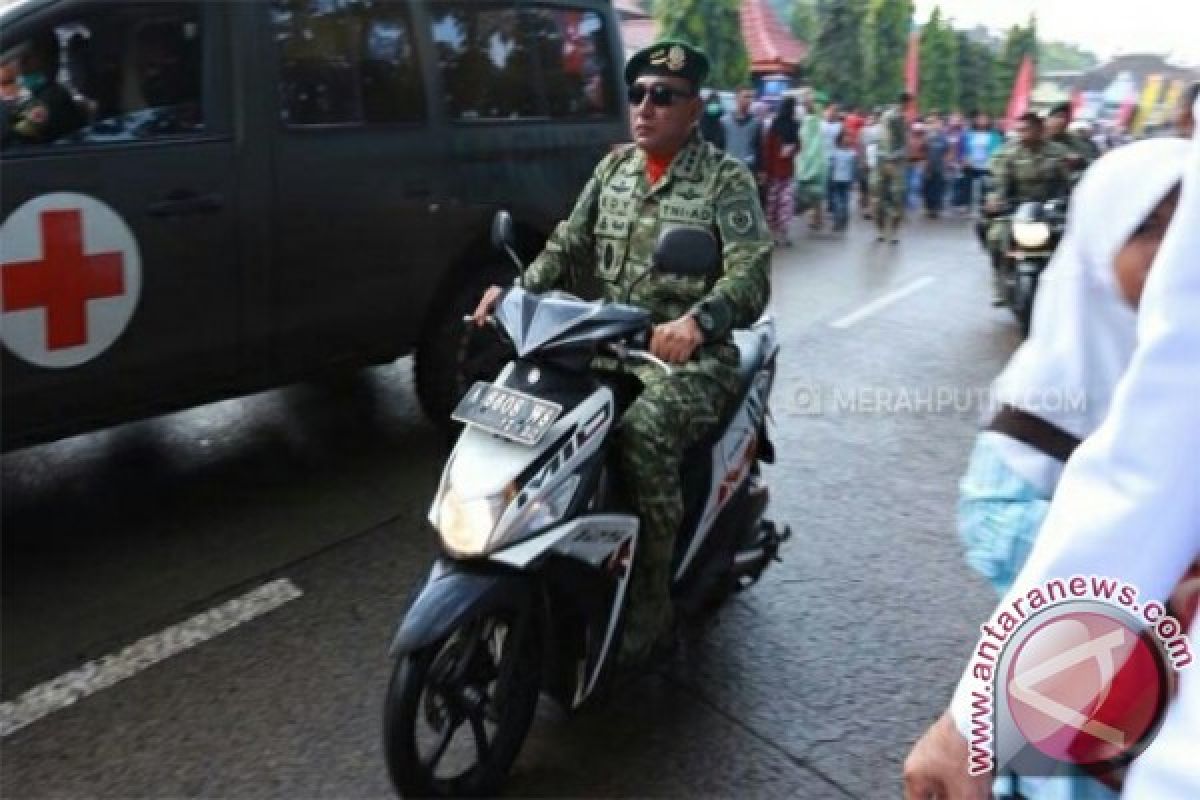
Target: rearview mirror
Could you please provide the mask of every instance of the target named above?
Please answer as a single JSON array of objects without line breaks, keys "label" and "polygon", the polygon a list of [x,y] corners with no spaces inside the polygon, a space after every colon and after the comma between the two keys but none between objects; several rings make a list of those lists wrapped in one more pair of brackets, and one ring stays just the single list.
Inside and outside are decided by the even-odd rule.
[{"label": "rearview mirror", "polygon": [[656,243],[653,259],[654,266],[659,271],[685,277],[715,277],[719,271],[721,258],[719,246],[714,236],[708,230],[692,227],[675,227],[663,232]]},{"label": "rearview mirror", "polygon": [[513,249],[515,241],[514,227],[511,215],[506,210],[499,210],[494,217],[491,229],[491,243],[497,250],[506,251]]}]

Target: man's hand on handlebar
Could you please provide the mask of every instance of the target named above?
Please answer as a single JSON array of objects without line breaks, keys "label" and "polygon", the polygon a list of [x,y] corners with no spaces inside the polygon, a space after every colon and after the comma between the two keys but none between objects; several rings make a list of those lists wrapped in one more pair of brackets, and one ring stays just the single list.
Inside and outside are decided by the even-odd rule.
[{"label": "man's hand on handlebar", "polygon": [[486,326],[488,317],[494,309],[499,299],[505,290],[499,286],[490,286],[483,294],[476,309],[471,316],[473,324],[479,327]]},{"label": "man's hand on handlebar", "polygon": [[696,349],[703,343],[704,336],[694,318],[690,313],[674,321],[654,326],[649,349],[657,357],[671,364],[683,364],[690,360]]}]

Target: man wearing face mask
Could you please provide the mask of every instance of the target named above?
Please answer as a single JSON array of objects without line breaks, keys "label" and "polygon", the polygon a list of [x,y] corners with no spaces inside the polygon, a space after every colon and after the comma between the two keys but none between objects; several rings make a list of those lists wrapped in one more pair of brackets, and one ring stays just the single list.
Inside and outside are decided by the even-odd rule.
[{"label": "man wearing face mask", "polygon": [[[649,350],[675,367],[670,375],[652,366],[629,367],[644,387],[621,419],[619,443],[623,480],[638,511],[644,535],[631,586],[631,605],[620,659],[627,665],[640,663],[655,653],[671,629],[670,568],[673,544],[683,514],[680,467],[684,452],[711,432],[738,396],[737,351],[730,336],[733,329],[751,325],[763,313],[768,299],[770,239],[753,174],[737,157],[726,155],[701,138],[696,126],[703,110],[697,91],[709,70],[706,54],[681,41],[662,41],[633,55],[625,69],[635,142],[602,159],[568,219],[559,224],[525,275],[525,288],[535,292],[578,287],[598,277],[604,299],[631,303],[651,311],[655,324]],[[721,245],[722,263],[718,273],[709,277],[666,275],[652,271],[652,253],[661,232],[681,225],[709,230]],[[494,286],[485,293],[474,315],[481,326],[504,290]]]},{"label": "man wearing face mask", "polygon": [[22,52],[20,84],[29,91],[29,99],[12,114],[10,126],[5,132],[6,145],[13,141],[24,144],[49,144],[83,127],[86,121],[68,90],[57,81],[60,64],[60,46],[56,32],[49,30],[30,41]]}]

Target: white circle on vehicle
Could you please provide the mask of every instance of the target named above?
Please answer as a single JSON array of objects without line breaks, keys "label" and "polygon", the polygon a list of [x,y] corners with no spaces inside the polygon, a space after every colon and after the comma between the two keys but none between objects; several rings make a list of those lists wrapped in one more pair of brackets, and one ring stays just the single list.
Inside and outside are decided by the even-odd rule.
[{"label": "white circle on vehicle", "polygon": [[122,218],[107,205],[93,197],[73,192],[55,192],[33,198],[12,212],[0,227],[0,339],[6,349],[25,361],[45,368],[69,368],[88,362],[106,351],[126,329],[137,307],[141,289],[141,262],[137,240]]}]

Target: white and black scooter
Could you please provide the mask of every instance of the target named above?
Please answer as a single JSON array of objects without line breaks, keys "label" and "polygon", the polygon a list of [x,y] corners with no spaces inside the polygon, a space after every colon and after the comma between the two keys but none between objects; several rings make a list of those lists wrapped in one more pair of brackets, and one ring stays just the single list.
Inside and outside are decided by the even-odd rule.
[{"label": "white and black scooter", "polygon": [[[597,355],[671,368],[644,350],[652,321],[647,311],[624,304],[586,302],[555,292],[540,297],[514,287],[503,296],[492,320],[511,341],[517,355],[492,383],[479,382],[469,389],[454,415],[466,425],[446,464],[430,515],[444,550],[400,623],[390,649],[395,665],[386,698],[384,732],[386,761],[396,790],[407,796],[495,794],[501,788],[527,734],[540,692],[570,711],[580,708],[603,684],[619,646],[631,571],[639,558],[639,522],[627,503],[611,447],[624,393],[592,366]],[[757,581],[790,533],[763,517],[769,497],[758,467],[774,458],[765,425],[778,348],[773,321],[768,317],[734,337],[740,351],[741,398],[710,440],[699,444],[684,458],[685,518],[675,546],[673,596],[679,617],[694,618]],[[721,259],[717,243],[706,230],[679,227],[662,235],[655,256],[655,270],[714,276]],[[511,220],[501,211],[493,228],[493,242],[513,256]]]}]

